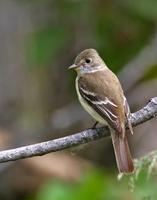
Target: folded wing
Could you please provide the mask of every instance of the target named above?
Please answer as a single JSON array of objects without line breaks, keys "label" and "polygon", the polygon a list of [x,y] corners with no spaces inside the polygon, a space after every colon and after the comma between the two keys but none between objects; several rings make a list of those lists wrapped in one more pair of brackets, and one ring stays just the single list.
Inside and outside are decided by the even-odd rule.
[{"label": "folded wing", "polygon": [[79,90],[81,95],[87,102],[101,117],[105,119],[108,123],[116,132],[120,133],[122,132],[120,122],[118,116],[118,106],[112,101],[107,97],[100,95],[97,94],[89,91],[81,86],[80,85]]}]

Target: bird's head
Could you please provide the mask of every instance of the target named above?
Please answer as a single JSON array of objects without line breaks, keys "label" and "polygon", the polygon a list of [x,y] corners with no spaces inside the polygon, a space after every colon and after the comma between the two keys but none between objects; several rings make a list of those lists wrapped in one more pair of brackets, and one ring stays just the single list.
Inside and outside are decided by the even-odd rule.
[{"label": "bird's head", "polygon": [[76,57],[74,64],[69,67],[68,69],[72,69],[76,70],[78,74],[83,73],[87,73],[91,71],[91,72],[95,70],[96,71],[97,69],[105,67],[103,60],[101,58],[95,49],[87,49],[83,51]]}]

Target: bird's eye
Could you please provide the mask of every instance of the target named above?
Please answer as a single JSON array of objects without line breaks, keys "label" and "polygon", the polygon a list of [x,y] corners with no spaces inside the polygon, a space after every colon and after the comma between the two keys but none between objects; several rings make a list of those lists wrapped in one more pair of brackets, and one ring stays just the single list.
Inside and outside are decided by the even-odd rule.
[{"label": "bird's eye", "polygon": [[87,58],[86,57],[85,62],[89,64],[90,62],[91,64],[92,60],[91,58]]}]

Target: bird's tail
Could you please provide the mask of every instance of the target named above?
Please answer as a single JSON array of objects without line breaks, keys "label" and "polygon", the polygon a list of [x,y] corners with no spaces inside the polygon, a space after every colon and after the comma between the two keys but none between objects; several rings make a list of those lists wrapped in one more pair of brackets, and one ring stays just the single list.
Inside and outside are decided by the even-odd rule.
[{"label": "bird's tail", "polygon": [[120,173],[129,173],[133,172],[134,168],[132,157],[130,151],[128,144],[128,142],[126,136],[123,137],[115,132],[116,131],[111,130],[111,136],[114,149],[117,165],[118,169]]}]

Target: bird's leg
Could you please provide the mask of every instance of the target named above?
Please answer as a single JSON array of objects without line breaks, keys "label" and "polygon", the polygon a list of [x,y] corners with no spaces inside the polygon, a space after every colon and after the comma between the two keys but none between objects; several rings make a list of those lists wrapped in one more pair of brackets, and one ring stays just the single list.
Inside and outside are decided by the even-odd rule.
[{"label": "bird's leg", "polygon": [[99,122],[97,120],[92,127],[92,129],[95,129],[97,125]]}]

